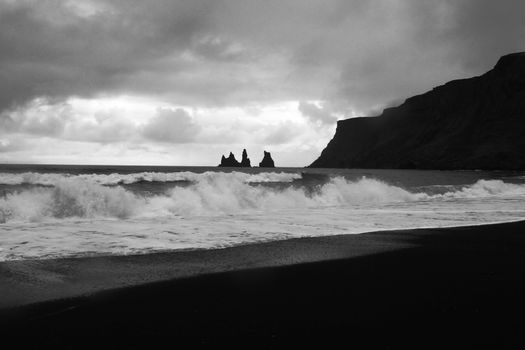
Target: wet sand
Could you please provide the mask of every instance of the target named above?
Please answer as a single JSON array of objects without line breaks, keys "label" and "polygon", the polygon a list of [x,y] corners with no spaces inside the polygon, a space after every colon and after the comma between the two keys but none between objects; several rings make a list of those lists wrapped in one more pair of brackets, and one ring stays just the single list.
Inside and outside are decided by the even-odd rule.
[{"label": "wet sand", "polygon": [[0,263],[0,336],[4,345],[11,341],[21,347],[74,348],[152,346],[167,342],[173,346],[240,345],[247,348],[262,347],[335,344],[342,342],[345,347],[390,348],[470,348],[474,347],[519,348],[525,344],[525,222],[457,228],[395,231],[341,236],[299,239],[242,246],[217,250],[162,253],[146,255],[6,262]]}]

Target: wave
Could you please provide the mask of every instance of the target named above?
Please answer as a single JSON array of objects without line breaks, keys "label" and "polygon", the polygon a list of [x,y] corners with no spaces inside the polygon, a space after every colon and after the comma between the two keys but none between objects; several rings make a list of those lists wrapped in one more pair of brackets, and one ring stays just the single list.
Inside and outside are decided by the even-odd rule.
[{"label": "wave", "polygon": [[525,196],[525,184],[518,184],[506,183],[501,180],[478,180],[475,184],[461,187],[459,190],[449,191],[443,194],[431,196],[434,198],[455,199],[469,199],[491,197],[518,197]]},{"label": "wave", "polygon": [[77,217],[81,218],[100,217],[106,217],[127,218],[135,214],[145,200],[120,187],[111,188],[83,181],[64,180],[51,189],[38,188],[10,194],[6,194],[0,202],[0,221],[39,221],[45,218],[58,218]]},{"label": "wave", "polygon": [[304,208],[316,208],[334,206],[354,206],[389,203],[470,198],[525,196],[525,185],[509,184],[499,180],[481,180],[472,185],[463,187],[443,194],[433,195],[422,192],[414,192],[373,179],[365,178],[355,181],[350,181],[340,177],[335,177],[311,190],[304,187],[291,186],[279,188],[251,184],[246,180],[276,180],[280,175],[264,173],[253,175],[241,173],[222,173],[210,172],[194,177],[195,182],[185,187],[174,187],[163,194],[146,197],[132,192],[120,186],[108,187],[78,176],[63,178],[53,183],[53,188],[33,188],[4,195],[0,200],[0,221],[38,221],[46,219],[85,218],[117,218],[198,215],[235,214],[250,210],[274,210]]},{"label": "wave", "polygon": [[[0,185],[29,185],[52,186],[59,184],[65,180],[81,180],[103,185],[126,185],[143,182],[197,182],[204,179],[217,176],[218,172],[211,172],[197,173],[185,171],[187,172],[144,172],[128,174],[113,173],[111,174],[86,174],[74,175],[66,173],[37,173],[33,172],[17,173],[0,173]],[[239,172],[231,172],[234,177],[242,178],[244,182],[250,183],[292,182],[295,180],[303,178],[301,174],[280,172],[266,172],[254,174],[250,174]]]}]

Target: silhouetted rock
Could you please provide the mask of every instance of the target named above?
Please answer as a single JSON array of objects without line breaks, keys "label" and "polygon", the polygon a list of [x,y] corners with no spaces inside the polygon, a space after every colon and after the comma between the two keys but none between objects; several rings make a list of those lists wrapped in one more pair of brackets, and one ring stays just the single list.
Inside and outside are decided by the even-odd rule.
[{"label": "silhouetted rock", "polygon": [[220,162],[219,167],[239,167],[240,165],[240,164],[236,159],[233,153],[231,151],[228,157],[229,158],[224,157],[224,154],[221,159],[221,164]]},{"label": "silhouetted rock", "polygon": [[242,155],[242,161],[240,162],[237,161],[233,153],[231,151],[227,159],[224,155],[223,155],[221,159],[221,164],[220,162],[219,167],[251,167],[250,160],[247,155],[246,149],[244,149]]},{"label": "silhouetted rock", "polygon": [[240,165],[242,167],[251,167],[251,163],[250,160],[247,155],[246,149],[243,149],[242,158]]},{"label": "silhouetted rock", "polygon": [[409,98],[398,107],[385,109],[379,117],[355,118],[339,121],[335,135],[317,160],[312,163],[310,167],[363,168],[456,169],[525,169],[525,52],[503,56],[492,70],[480,76],[471,78],[452,81],[423,94]]},{"label": "silhouetted rock", "polygon": [[264,156],[261,162],[259,163],[259,167],[267,167],[271,168],[275,167],[273,159],[272,160],[270,152],[268,152],[264,151]]}]

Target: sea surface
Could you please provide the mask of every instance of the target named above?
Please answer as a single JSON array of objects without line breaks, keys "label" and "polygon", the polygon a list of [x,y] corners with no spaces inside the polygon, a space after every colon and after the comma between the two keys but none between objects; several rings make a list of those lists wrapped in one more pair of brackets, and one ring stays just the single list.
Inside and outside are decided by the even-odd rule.
[{"label": "sea surface", "polygon": [[303,237],[361,233],[382,230],[456,226],[525,220],[525,172],[444,171],[327,169],[281,168],[270,169],[248,168],[125,166],[8,165],[0,165],[0,261],[79,256],[139,254],[159,251],[218,248],[242,244]]}]

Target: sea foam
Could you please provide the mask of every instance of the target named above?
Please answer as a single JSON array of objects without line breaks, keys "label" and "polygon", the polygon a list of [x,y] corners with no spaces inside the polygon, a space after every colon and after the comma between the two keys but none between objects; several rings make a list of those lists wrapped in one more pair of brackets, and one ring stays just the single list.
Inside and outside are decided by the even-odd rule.
[{"label": "sea foam", "polygon": [[[263,184],[267,182],[290,181],[301,177],[297,174],[261,173],[257,174],[209,172],[204,174],[186,173],[176,175],[156,173],[156,179],[177,178],[192,179],[191,184],[187,186],[173,186],[162,194],[148,195],[141,195],[119,186],[107,186],[101,184],[101,177],[73,176],[47,176],[43,173],[37,181],[54,179],[46,183],[52,187],[42,188],[31,188],[6,194],[0,200],[0,221],[32,222],[50,219],[58,220],[68,218],[127,218],[195,215],[211,215],[236,214],[248,211],[267,211],[283,209],[338,207],[357,207],[378,204],[421,201],[437,201],[474,198],[525,196],[525,185],[509,184],[499,180],[480,180],[474,184],[441,194],[431,195],[424,192],[414,192],[374,179],[364,177],[355,181],[350,181],[342,177],[333,177],[311,188],[296,186],[274,187]],[[139,174],[121,175],[117,178],[137,179],[144,178],[145,173]]]},{"label": "sea foam", "polygon": [[[347,178],[320,174],[293,174],[264,172],[257,174],[211,172],[198,174],[190,173],[155,173],[150,178],[143,173],[105,176],[69,176],[53,174],[24,175],[26,182],[1,186],[0,213],[0,260],[34,259],[115,254],[138,254],[169,250],[222,248],[234,245],[302,237],[360,233],[383,230],[460,226],[520,220],[525,218],[525,184],[513,184],[498,180],[472,180],[472,184],[464,185],[436,183],[430,185],[413,182],[412,186],[397,186],[398,181],[394,179],[390,183],[370,177]],[[184,183],[161,180],[183,178]],[[47,186],[37,186],[44,178]],[[132,183],[123,183],[123,178]]]},{"label": "sea foam", "polygon": [[[0,173],[0,185],[19,185],[26,184],[33,185],[52,186],[60,183],[64,180],[83,180],[103,185],[111,185],[132,184],[142,182],[193,182],[217,176],[217,172],[194,173],[194,172],[185,171],[183,172],[144,172],[128,174],[121,174],[117,173],[107,174],[81,174],[77,175],[66,173],[38,173],[34,172],[14,173]],[[267,172],[254,174],[250,174],[241,172],[231,172],[232,176],[245,182],[252,183],[291,182],[301,178],[301,174],[280,172]]]}]

